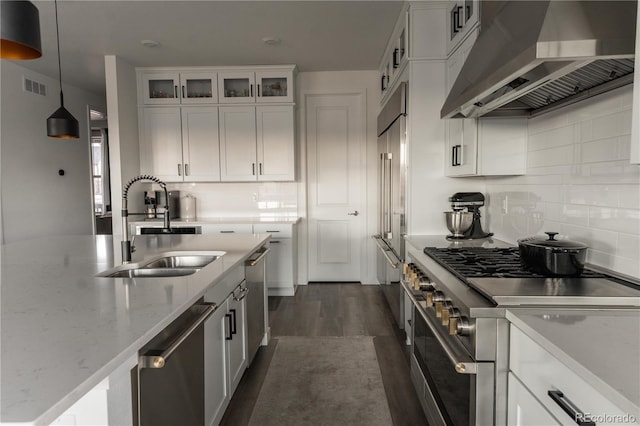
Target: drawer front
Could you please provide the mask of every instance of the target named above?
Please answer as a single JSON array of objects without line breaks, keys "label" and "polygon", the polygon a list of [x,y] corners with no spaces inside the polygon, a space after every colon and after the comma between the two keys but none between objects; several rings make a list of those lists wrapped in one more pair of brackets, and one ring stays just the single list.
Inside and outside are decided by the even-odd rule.
[{"label": "drawer front", "polygon": [[560,423],[548,411],[529,391],[518,379],[513,373],[509,373],[508,378],[508,425],[519,426],[554,426]]},{"label": "drawer front", "polygon": [[253,229],[254,233],[268,233],[272,235],[272,238],[278,238],[276,239],[285,238],[292,238],[293,229],[293,225],[289,224],[254,224]]},{"label": "drawer front", "polygon": [[253,233],[253,228],[251,224],[203,224],[202,227],[202,233],[205,234],[230,233],[244,233],[249,234]]},{"label": "drawer front", "polygon": [[[596,416],[596,424],[618,424],[624,422],[615,418],[623,419],[631,415],[636,417],[637,413],[627,413],[606,399],[600,390],[585,381],[572,370],[556,358],[516,327],[511,324],[510,329],[510,369],[552,415],[564,425],[575,425],[576,421],[549,395],[549,391],[560,391],[564,396],[563,400],[568,401],[580,412]],[[637,417],[630,422],[639,421]]]}]

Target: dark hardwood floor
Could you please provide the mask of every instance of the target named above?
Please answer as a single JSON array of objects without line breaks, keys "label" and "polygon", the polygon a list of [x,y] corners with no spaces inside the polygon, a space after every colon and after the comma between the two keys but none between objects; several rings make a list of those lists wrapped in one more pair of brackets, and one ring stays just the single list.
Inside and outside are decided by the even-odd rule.
[{"label": "dark hardwood floor", "polygon": [[318,283],[298,287],[295,297],[269,297],[269,319],[272,337],[269,346],[260,348],[250,367],[246,371],[222,420],[221,425],[238,426],[247,425],[277,345],[278,336],[374,336],[374,343],[389,406],[394,425],[426,425],[427,423],[410,378],[408,347],[404,344],[405,334],[397,326],[380,288],[375,285],[328,283]]}]

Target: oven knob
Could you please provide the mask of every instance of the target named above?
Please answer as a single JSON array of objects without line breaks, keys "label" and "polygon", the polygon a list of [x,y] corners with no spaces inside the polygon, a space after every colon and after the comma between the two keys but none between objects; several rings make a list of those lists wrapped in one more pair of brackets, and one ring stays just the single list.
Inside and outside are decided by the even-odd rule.
[{"label": "oven knob", "polygon": [[422,275],[419,280],[419,281],[418,285],[420,290],[433,289],[433,284],[430,279],[426,276]]},{"label": "oven knob", "polygon": [[450,307],[452,308],[449,308],[449,319],[448,330],[450,335],[456,335],[457,333],[457,329],[458,321],[460,317],[460,310],[454,307]]},{"label": "oven knob", "polygon": [[433,295],[433,301],[435,308],[436,312],[436,316],[437,318],[441,318],[442,311],[444,299],[444,295],[445,294],[440,291],[435,291]]},{"label": "oven knob", "polygon": [[408,274],[409,268],[411,264],[412,263],[403,263],[403,274],[406,275]]},{"label": "oven knob", "polygon": [[424,292],[424,295],[427,307],[432,307],[433,305],[433,297],[434,291],[435,290],[431,289]]},{"label": "oven knob", "polygon": [[457,326],[456,330],[457,330],[456,334],[459,335],[464,336],[469,334],[470,330],[470,326],[468,320],[468,318],[464,316],[460,316],[457,320]]},{"label": "oven knob", "polygon": [[417,275],[418,276],[414,277],[413,282],[412,282],[414,290],[420,290],[421,284],[423,282],[428,282],[428,280],[424,274],[420,271]]},{"label": "oven knob", "polygon": [[454,308],[453,307],[453,305],[450,300],[445,300],[443,303],[441,315],[441,322],[443,326],[447,326],[449,325],[450,315],[450,309]]}]

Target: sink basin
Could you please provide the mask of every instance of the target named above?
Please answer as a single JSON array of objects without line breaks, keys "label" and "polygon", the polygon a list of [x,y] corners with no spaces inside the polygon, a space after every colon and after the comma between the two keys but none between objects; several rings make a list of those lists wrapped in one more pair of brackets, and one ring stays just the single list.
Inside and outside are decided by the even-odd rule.
[{"label": "sink basin", "polygon": [[190,252],[166,252],[138,263],[125,264],[97,274],[97,276],[103,277],[122,278],[144,278],[177,277],[191,275],[223,256],[226,253],[222,251],[194,251]]},{"label": "sink basin", "polygon": [[194,268],[183,268],[179,269],[171,268],[133,268],[131,269],[123,269],[111,274],[107,275],[107,277],[122,278],[166,277],[170,277],[185,276],[193,274],[200,269]]},{"label": "sink basin", "polygon": [[213,255],[171,255],[169,256],[165,256],[146,264],[143,268],[202,268],[221,256]]}]

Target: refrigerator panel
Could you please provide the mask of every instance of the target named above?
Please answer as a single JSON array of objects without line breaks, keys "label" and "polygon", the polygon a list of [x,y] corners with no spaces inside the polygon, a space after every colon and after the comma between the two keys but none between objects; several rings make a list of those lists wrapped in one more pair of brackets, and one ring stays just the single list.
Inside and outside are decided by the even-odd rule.
[{"label": "refrigerator panel", "polygon": [[390,157],[389,168],[390,166],[390,196],[388,202],[391,213],[390,228],[391,237],[387,241],[391,248],[399,259],[404,259],[404,236],[406,233],[406,215],[405,208],[406,184],[405,131],[406,133],[405,125],[406,119],[402,115],[387,131],[387,146]]}]

